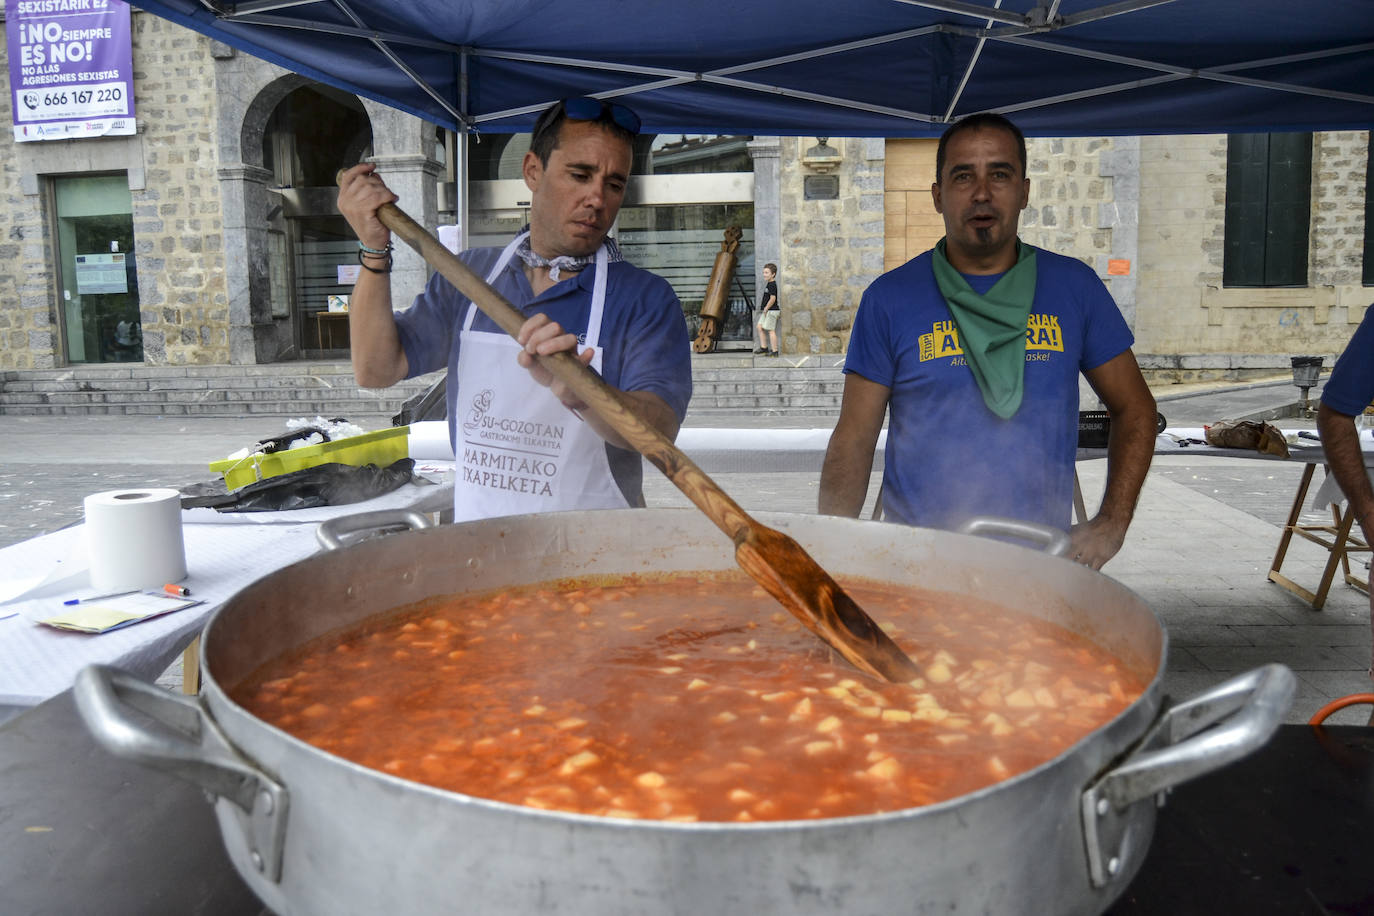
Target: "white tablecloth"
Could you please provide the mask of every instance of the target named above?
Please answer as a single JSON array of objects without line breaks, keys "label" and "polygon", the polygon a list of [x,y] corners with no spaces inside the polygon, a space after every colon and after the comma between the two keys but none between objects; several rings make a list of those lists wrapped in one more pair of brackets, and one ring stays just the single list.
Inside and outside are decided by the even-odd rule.
[{"label": "white tablecloth", "polygon": [[[32,706],[70,687],[78,670],[92,663],[114,664],[148,680],[158,677],[194,637],[212,613],[236,591],[265,574],[310,555],[317,549],[313,525],[260,526],[187,524],[183,529],[189,575],[182,583],[203,603],[134,625],[97,635],[67,632],[37,624],[31,618],[59,612],[64,596],[89,594],[89,588],[57,589],[55,594],[0,605],[0,614],[19,613],[0,622],[0,705]],[[40,570],[61,557],[79,557],[83,552],[83,526],[75,526],[4,549],[0,554],[7,566],[13,563]]]},{"label": "white tablecloth", "polygon": [[[204,603],[166,616],[97,636],[63,632],[32,623],[28,617],[59,605],[63,597],[83,594],[82,527],[77,526],[0,550],[0,602],[56,569],[43,598],[0,604],[0,618],[17,611],[19,615],[0,620],[0,706],[31,706],[69,687],[80,668],[98,662],[121,666],[150,680],[164,671],[222,602],[246,584],[314,552],[316,524],[326,518],[386,508],[447,509],[451,504],[452,462],[429,461],[416,468],[443,482],[438,486],[408,486],[366,503],[316,510],[225,515],[208,510],[191,510],[183,514],[189,576],[185,582]],[[819,471],[831,429],[728,429],[688,428],[681,431],[677,444],[707,471]],[[1249,450],[1179,444],[1179,439],[1205,439],[1202,428],[1172,428],[1156,439],[1155,454],[1284,460]],[[1290,461],[1322,462],[1325,458],[1318,442],[1290,444]],[[1374,467],[1374,443],[1367,430],[1361,440],[1368,464]],[[1079,449],[1079,459],[1106,457],[1106,449]],[[881,467],[882,439],[875,455],[875,469]],[[62,570],[74,571],[61,581]]]},{"label": "white tablecloth", "polygon": [[[212,614],[238,590],[271,572],[309,556],[318,549],[315,534],[319,522],[332,517],[385,509],[410,508],[425,512],[452,506],[451,476],[447,485],[408,485],[376,499],[345,506],[286,512],[220,514],[208,509],[186,510],[182,523],[189,577],[181,582],[201,604],[100,635],[62,631],[34,623],[32,619],[57,612],[65,598],[92,594],[85,572],[84,526],[78,525],[0,549],[0,601],[23,591],[22,597],[0,605],[0,622],[0,708],[33,706],[71,686],[78,671],[93,662],[118,666],[151,681],[162,673],[199,632]],[[440,465],[431,471],[442,480],[451,467]]]}]

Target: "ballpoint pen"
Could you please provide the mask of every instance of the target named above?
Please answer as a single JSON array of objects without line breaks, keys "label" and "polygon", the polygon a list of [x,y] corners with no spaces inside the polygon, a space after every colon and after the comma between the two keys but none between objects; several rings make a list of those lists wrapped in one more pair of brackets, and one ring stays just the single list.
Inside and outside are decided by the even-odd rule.
[{"label": "ballpoint pen", "polygon": [[64,605],[74,605],[136,593],[139,589],[131,590],[82,598],[76,598],[68,599],[63,602]]}]

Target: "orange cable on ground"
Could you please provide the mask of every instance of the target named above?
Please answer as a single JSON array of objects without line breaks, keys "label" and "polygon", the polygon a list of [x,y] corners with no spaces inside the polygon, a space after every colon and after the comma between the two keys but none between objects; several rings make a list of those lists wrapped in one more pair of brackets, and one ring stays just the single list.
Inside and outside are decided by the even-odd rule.
[{"label": "orange cable on ground", "polygon": [[1309,725],[1315,726],[1320,725],[1333,713],[1348,706],[1365,703],[1374,704],[1374,693],[1357,693],[1335,699],[1328,703],[1316,712],[1309,720]]}]

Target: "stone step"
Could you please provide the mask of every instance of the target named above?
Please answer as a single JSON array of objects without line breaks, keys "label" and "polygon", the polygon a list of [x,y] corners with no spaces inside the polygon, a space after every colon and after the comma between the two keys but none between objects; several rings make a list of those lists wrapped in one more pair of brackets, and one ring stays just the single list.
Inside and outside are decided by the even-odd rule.
[{"label": "stone step", "polygon": [[[427,390],[442,376],[442,372],[406,381],[383,391],[358,388],[348,361],[241,366],[180,366],[100,365],[41,370],[0,372],[0,414],[25,415],[113,414],[207,416],[395,414],[406,400]],[[838,357],[777,358],[707,354],[693,356],[694,411],[768,414],[781,411],[826,414],[837,414],[844,386]]]},{"label": "stone step", "polygon": [[70,378],[93,379],[201,377],[225,378],[279,376],[339,376],[352,377],[352,370],[348,361],[334,361],[320,362],[303,361],[299,362],[245,366],[220,364],[175,366],[148,366],[134,363],[85,365],[53,369],[7,371],[0,374],[6,380],[20,379],[53,380]]},{"label": "stone step", "polygon": [[839,371],[809,372],[803,370],[787,371],[761,369],[752,371],[744,370],[725,372],[694,372],[693,379],[694,385],[710,384],[747,384],[751,385],[764,383],[793,384],[824,384],[843,385],[844,377]]},{"label": "stone step", "polygon": [[755,381],[746,380],[725,382],[694,379],[693,396],[728,396],[733,394],[782,395],[827,394],[837,396],[843,393],[843,381],[839,379],[831,380],[782,380],[762,379]]},{"label": "stone step", "polygon": [[436,374],[407,381],[384,391],[359,389],[348,362],[311,363],[258,366],[215,366],[157,367],[108,365],[0,373],[0,414],[29,415],[127,414],[132,415],[221,416],[277,415],[300,416],[320,415],[337,416],[396,413],[405,400],[428,389],[440,375]]},{"label": "stone step", "polygon": [[735,396],[727,398],[701,397],[694,395],[689,406],[689,410],[704,411],[749,413],[786,412],[802,409],[838,414],[840,402],[838,398],[823,396],[800,395],[784,397]]}]

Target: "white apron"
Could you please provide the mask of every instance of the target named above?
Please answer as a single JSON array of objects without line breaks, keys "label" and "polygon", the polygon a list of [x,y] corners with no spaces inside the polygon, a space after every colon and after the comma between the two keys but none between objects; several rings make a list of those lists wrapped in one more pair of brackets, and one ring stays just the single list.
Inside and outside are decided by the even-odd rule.
[{"label": "white apron", "polygon": [[[526,513],[599,508],[627,508],[628,504],[611,471],[604,440],[516,363],[520,345],[506,333],[471,330],[477,307],[469,308],[460,339],[455,454],[454,514],[456,522]],[[584,345],[597,349],[590,367],[600,372],[603,358],[599,340],[604,305],[608,259],[604,244],[596,253],[594,289]],[[527,232],[510,242],[485,280],[490,284],[504,271]]]}]

